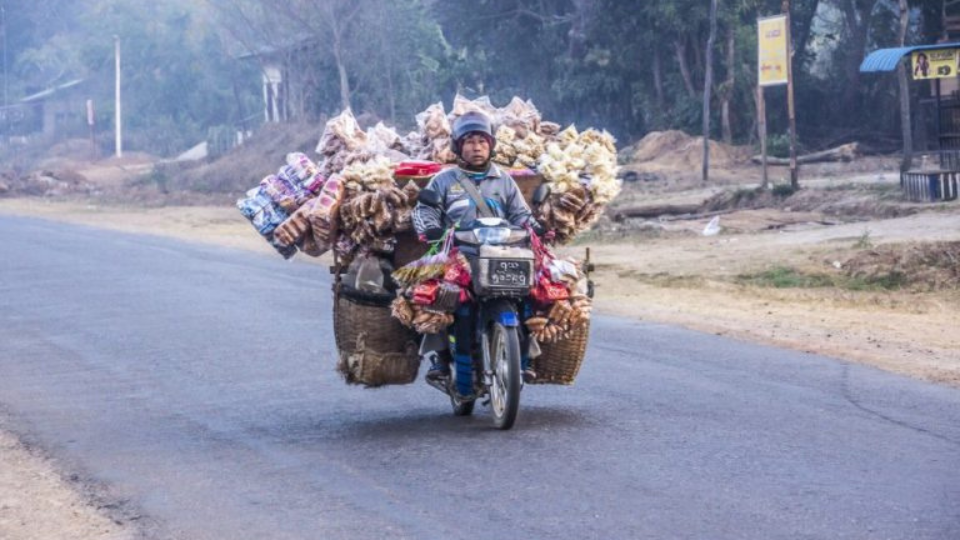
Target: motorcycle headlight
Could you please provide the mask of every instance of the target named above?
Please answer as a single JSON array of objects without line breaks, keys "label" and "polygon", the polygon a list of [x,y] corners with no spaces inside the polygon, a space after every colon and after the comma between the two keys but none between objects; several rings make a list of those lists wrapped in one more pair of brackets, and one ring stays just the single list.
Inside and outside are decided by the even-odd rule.
[{"label": "motorcycle headlight", "polygon": [[479,243],[482,244],[497,245],[502,244],[509,240],[511,233],[511,229],[507,227],[483,227],[475,229],[473,231]]}]

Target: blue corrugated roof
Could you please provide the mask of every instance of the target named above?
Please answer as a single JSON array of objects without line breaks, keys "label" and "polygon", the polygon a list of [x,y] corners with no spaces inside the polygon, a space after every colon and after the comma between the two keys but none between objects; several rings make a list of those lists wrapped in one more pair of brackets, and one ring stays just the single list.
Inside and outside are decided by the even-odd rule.
[{"label": "blue corrugated roof", "polygon": [[860,72],[864,73],[877,72],[885,72],[894,71],[898,63],[902,57],[915,51],[922,50],[930,50],[960,48],[960,43],[944,43],[929,45],[880,49],[869,54],[862,62],[860,68]]}]

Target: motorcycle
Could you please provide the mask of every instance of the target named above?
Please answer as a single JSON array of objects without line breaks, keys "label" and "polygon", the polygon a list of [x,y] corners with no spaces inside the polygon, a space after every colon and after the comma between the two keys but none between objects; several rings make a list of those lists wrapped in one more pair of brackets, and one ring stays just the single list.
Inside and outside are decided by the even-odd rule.
[{"label": "motorcycle", "polygon": [[[455,415],[470,416],[477,401],[486,398],[483,405],[490,405],[495,428],[506,430],[512,428],[518,416],[522,386],[522,345],[528,343],[521,322],[522,305],[534,286],[535,267],[529,230],[511,225],[506,219],[481,217],[472,222],[452,227],[453,245],[470,261],[472,301],[459,306],[456,317],[467,317],[474,322],[468,360],[461,355],[454,355],[449,377],[428,379],[427,383],[448,395]],[[422,190],[417,202],[443,211],[439,195],[431,190]],[[549,194],[548,186],[540,186],[533,196],[534,205],[540,204]]]}]

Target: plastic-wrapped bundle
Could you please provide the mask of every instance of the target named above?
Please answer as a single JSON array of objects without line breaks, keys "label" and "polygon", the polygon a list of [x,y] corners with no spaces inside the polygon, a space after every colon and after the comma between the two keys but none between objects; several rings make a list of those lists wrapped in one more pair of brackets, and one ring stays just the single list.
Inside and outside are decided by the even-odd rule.
[{"label": "plastic-wrapped bundle", "polygon": [[284,245],[274,238],[273,234],[277,227],[287,219],[288,214],[274,202],[261,185],[248,191],[245,198],[237,199],[236,206],[251,223],[258,232],[287,260],[297,252],[296,246]]},{"label": "plastic-wrapped bundle", "polygon": [[292,212],[298,207],[297,200],[297,190],[285,179],[276,175],[271,174],[263,178],[260,183],[260,189],[278,206],[288,213]]},{"label": "plastic-wrapped bundle", "polygon": [[305,154],[298,152],[293,152],[286,155],[286,162],[294,171],[296,178],[302,183],[315,176],[320,170],[313,161],[308,158]]},{"label": "plastic-wrapped bundle", "polygon": [[446,137],[449,138],[452,130],[448,119],[445,113],[442,101],[431,105],[422,112],[416,115],[415,119],[420,129],[421,134],[428,140]]},{"label": "plastic-wrapped bundle", "polygon": [[302,242],[305,237],[309,236],[312,244],[315,244],[311,230],[311,226],[308,217],[313,211],[316,199],[312,199],[301,206],[295,211],[283,222],[278,226],[274,232],[274,237],[283,245],[293,245]]},{"label": "plastic-wrapped bundle", "polygon": [[321,172],[318,166],[304,154],[299,152],[287,153],[286,159],[287,165],[292,168],[300,186],[305,190],[314,194],[318,193],[322,187],[325,180],[325,176]]},{"label": "plastic-wrapped bundle", "polygon": [[393,187],[393,168],[390,160],[380,155],[368,161],[351,164],[342,171],[346,189],[357,191],[374,191]]},{"label": "plastic-wrapped bundle", "polygon": [[494,161],[503,165],[512,166],[535,167],[540,156],[544,151],[544,140],[534,131],[528,129],[524,134],[507,125],[502,125],[496,130],[497,149],[494,157]]},{"label": "plastic-wrapped bundle", "polygon": [[312,207],[312,210],[308,217],[311,227],[314,240],[318,247],[325,251],[330,249],[337,240],[337,230],[339,226],[339,209],[343,192],[343,182],[339,176],[333,176],[326,182]]},{"label": "plastic-wrapped bundle", "polygon": [[482,113],[491,118],[495,118],[498,114],[497,108],[493,106],[488,96],[483,96],[474,100],[470,100],[457,93],[454,99],[451,115],[451,121],[456,118],[470,111],[477,111]]},{"label": "plastic-wrapped bundle", "polygon": [[238,199],[236,205],[241,212],[253,225],[261,235],[267,235],[272,233],[280,223],[287,219],[288,215],[283,209],[276,204],[261,186],[248,191],[245,198]]},{"label": "plastic-wrapped bundle", "polygon": [[499,125],[509,127],[515,131],[519,139],[523,139],[532,134],[537,134],[540,128],[541,118],[540,113],[531,101],[525,101],[515,96],[506,107],[498,110],[494,121]]},{"label": "plastic-wrapped bundle", "polygon": [[366,131],[366,141],[365,146],[369,148],[373,147],[378,149],[380,148],[394,150],[402,150],[403,146],[400,136],[395,129],[387,126],[382,122],[378,122],[376,125]]},{"label": "plastic-wrapped bundle", "polygon": [[322,173],[328,177],[341,171],[346,163],[347,154],[361,150],[366,142],[366,134],[360,128],[351,111],[347,109],[327,122],[323,132],[316,148],[316,152],[325,158],[320,168]]},{"label": "plastic-wrapped bundle", "polygon": [[448,118],[444,111],[442,101],[430,106],[424,111],[416,115],[416,119],[422,138],[422,145],[417,158],[435,161],[441,163],[450,163],[455,161],[456,157],[450,149],[450,142],[451,126]]},{"label": "plastic-wrapped bundle", "polygon": [[282,179],[288,183],[293,192],[296,206],[300,206],[314,195],[302,185],[296,169],[288,164],[280,168],[276,176]]}]

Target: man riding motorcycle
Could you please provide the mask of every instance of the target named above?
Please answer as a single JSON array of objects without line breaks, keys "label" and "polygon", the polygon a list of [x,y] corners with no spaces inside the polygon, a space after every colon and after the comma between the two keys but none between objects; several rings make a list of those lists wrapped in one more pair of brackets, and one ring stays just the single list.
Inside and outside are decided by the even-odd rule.
[{"label": "man riding motorcycle", "polygon": [[[537,233],[542,231],[513,178],[492,162],[496,141],[490,120],[483,113],[470,111],[457,118],[452,127],[452,149],[457,158],[457,166],[438,173],[425,188],[439,194],[443,210],[422,204],[415,206],[412,216],[413,225],[423,241],[438,241],[448,228],[458,223],[468,223],[480,217],[491,216],[503,218],[516,226],[532,226]],[[430,380],[449,376],[452,354],[468,354],[473,330],[469,320],[457,320],[453,327],[453,337],[442,334],[427,334],[421,346],[421,355],[431,355],[433,364],[426,375]],[[524,378],[530,380],[536,375],[524,364]]]}]

